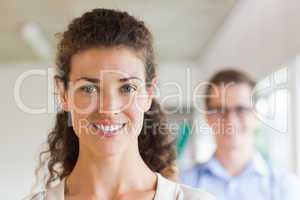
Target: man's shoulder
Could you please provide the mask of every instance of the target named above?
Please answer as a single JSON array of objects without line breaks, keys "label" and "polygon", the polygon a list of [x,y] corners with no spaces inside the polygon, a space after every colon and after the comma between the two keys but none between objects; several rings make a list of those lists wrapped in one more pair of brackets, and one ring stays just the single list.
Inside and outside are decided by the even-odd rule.
[{"label": "man's shoulder", "polygon": [[161,200],[168,199],[174,199],[175,195],[175,199],[178,200],[215,200],[215,198],[210,194],[200,189],[191,187],[177,182],[174,182],[166,178],[159,175],[157,190],[155,199],[163,199]]},{"label": "man's shoulder", "polygon": [[182,172],[180,174],[180,180],[185,184],[195,186],[196,183],[193,182],[197,182],[197,177],[199,177],[205,168],[206,163],[197,163],[187,169],[182,170]]},{"label": "man's shoulder", "polygon": [[288,183],[289,185],[300,184],[300,180],[298,176],[284,169],[280,168],[272,167],[273,174],[274,180],[281,183],[286,184]]},{"label": "man's shoulder", "polygon": [[300,186],[300,181],[299,177],[294,174],[289,172],[286,170],[279,168],[274,168],[273,166],[273,177],[274,185],[273,187],[276,194],[277,191],[277,194],[281,196],[283,195],[283,199],[297,200],[300,199],[300,194],[299,190]]},{"label": "man's shoulder", "polygon": [[182,170],[182,174],[188,175],[192,175],[196,173],[198,173],[202,170],[200,169],[204,169],[208,162],[203,162],[205,163],[196,163],[189,167],[189,168]]}]

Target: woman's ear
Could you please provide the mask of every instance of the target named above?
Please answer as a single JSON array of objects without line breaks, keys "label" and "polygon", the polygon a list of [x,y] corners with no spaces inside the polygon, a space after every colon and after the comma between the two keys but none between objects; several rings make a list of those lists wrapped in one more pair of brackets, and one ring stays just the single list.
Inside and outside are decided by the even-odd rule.
[{"label": "woman's ear", "polygon": [[60,105],[62,106],[63,110],[67,112],[69,111],[68,104],[68,97],[67,92],[65,87],[64,82],[61,78],[57,77],[55,77],[55,81],[56,87],[58,91],[58,96]]}]

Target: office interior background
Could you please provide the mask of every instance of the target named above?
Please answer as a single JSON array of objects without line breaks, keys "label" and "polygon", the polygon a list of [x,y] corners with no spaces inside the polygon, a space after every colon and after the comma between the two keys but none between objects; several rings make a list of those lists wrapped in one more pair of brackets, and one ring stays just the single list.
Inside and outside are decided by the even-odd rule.
[{"label": "office interior background", "polygon": [[[296,0],[188,0],[184,1],[134,0],[90,0],[86,1],[74,0],[29,0],[25,1],[9,0],[0,0],[0,71],[1,95],[0,108],[1,112],[0,157],[0,189],[1,199],[14,200],[25,196],[29,192],[34,181],[34,172],[37,162],[37,157],[53,124],[55,109],[51,78],[51,70],[54,66],[55,48],[57,41],[55,34],[63,31],[70,20],[86,11],[99,7],[121,9],[143,20],[153,33],[158,66],[159,88],[158,98],[167,112],[172,131],[182,140],[178,154],[178,164],[180,169],[188,168],[192,163],[206,161],[214,151],[214,144],[209,129],[201,129],[206,123],[201,110],[203,103],[201,97],[204,87],[196,87],[210,78],[212,74],[225,67],[233,67],[247,72],[259,82],[257,86],[258,98],[255,108],[259,122],[256,137],[256,146],[266,157],[279,166],[300,175],[300,99],[300,68],[300,19],[300,2]],[[200,98],[192,98],[198,93]],[[29,108],[35,112],[28,113]]]}]

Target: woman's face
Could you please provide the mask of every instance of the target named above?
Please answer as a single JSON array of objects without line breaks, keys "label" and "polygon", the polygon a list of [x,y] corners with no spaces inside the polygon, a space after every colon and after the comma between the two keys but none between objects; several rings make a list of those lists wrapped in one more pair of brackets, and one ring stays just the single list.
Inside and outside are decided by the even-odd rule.
[{"label": "woman's face", "polygon": [[91,49],[83,51],[73,56],[71,60],[71,66],[70,79],[68,91],[64,94],[65,110],[71,113],[73,128],[79,140],[81,150],[87,150],[99,156],[115,155],[124,152],[130,148],[137,148],[137,138],[142,129],[144,114],[150,108],[152,99],[152,88],[146,90],[145,81],[145,69],[144,62],[132,51],[125,47],[111,48]]}]

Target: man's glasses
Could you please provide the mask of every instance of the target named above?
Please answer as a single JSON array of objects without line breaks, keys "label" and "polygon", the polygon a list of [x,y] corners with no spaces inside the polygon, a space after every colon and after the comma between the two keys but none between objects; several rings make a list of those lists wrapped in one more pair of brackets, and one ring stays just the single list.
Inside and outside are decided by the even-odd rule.
[{"label": "man's glasses", "polygon": [[224,117],[228,116],[229,113],[233,113],[237,116],[242,117],[251,112],[252,109],[250,107],[240,106],[237,106],[229,108],[227,107],[209,107],[207,110],[207,114],[211,116],[217,116]]}]

